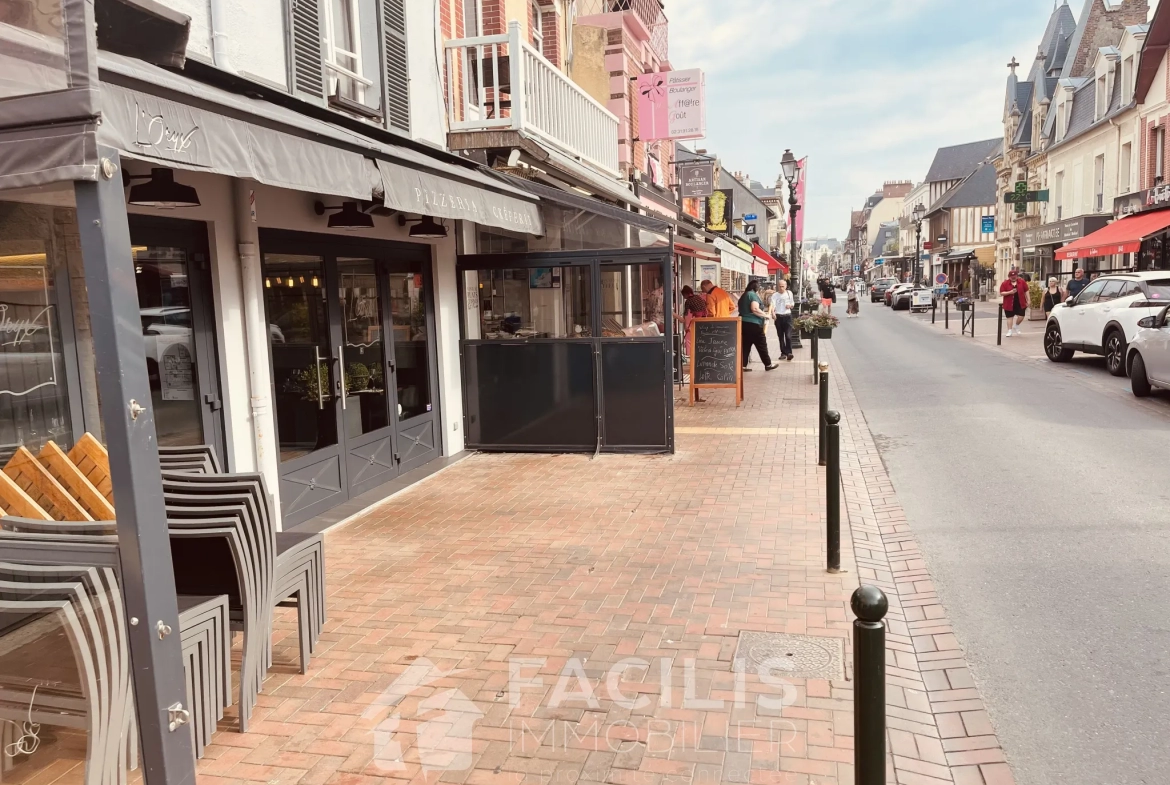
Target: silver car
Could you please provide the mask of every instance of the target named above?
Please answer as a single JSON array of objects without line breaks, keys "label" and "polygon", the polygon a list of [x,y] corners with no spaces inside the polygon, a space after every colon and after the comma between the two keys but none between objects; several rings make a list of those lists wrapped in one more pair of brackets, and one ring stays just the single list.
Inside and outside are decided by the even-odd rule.
[{"label": "silver car", "polygon": [[1150,394],[1154,386],[1170,389],[1170,326],[1167,322],[1170,306],[1166,306],[1155,316],[1148,316],[1138,321],[1138,331],[1128,347],[1126,358],[1126,369],[1131,382],[1131,390],[1136,397],[1144,397]]}]

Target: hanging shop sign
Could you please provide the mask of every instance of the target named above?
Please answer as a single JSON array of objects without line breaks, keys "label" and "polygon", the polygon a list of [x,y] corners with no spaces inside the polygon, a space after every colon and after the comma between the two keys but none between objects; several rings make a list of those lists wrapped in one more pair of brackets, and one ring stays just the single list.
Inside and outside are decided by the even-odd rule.
[{"label": "hanging shop sign", "polygon": [[1120,218],[1137,213],[1164,208],[1170,206],[1170,184],[1165,184],[1114,198],[1113,212],[1114,218]]},{"label": "hanging shop sign", "polygon": [[706,230],[713,233],[730,234],[732,230],[732,219],[734,200],[734,193],[732,189],[720,189],[712,192],[706,201]]},{"label": "hanging shop sign", "polygon": [[641,74],[637,79],[637,88],[639,127],[638,140],[645,142],[661,139],[685,140],[705,137],[704,79],[701,69]]},{"label": "hanging shop sign", "polygon": [[680,186],[681,198],[709,197],[714,190],[715,180],[715,167],[713,161],[680,162],[676,167]]},{"label": "hanging shop sign", "polygon": [[1039,246],[1058,245],[1078,239],[1103,227],[1108,223],[1109,217],[1103,215],[1093,216],[1080,216],[1022,231],[1020,237],[1021,246],[1025,249],[1031,249]]}]

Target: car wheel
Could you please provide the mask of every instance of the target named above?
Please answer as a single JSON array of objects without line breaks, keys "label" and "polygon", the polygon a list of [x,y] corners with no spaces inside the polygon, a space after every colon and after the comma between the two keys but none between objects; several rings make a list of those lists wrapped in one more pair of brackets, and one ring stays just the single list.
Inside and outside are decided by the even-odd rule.
[{"label": "car wheel", "polygon": [[1104,345],[1105,349],[1107,370],[1114,376],[1125,376],[1125,357],[1127,346],[1124,336],[1118,329],[1112,329],[1106,336]]},{"label": "car wheel", "polygon": [[1129,375],[1131,383],[1131,390],[1136,397],[1146,397],[1150,395],[1152,388],[1147,375],[1143,360],[1140,353],[1135,352],[1130,366]]},{"label": "car wheel", "polygon": [[1044,346],[1047,357],[1054,362],[1066,362],[1072,358],[1073,354],[1073,350],[1064,347],[1060,328],[1058,323],[1052,321],[1047,327],[1044,336]]}]

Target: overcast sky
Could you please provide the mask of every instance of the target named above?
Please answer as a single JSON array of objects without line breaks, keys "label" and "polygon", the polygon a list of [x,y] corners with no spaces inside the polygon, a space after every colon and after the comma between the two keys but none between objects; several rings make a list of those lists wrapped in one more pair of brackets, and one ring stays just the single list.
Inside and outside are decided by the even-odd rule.
[{"label": "overcast sky", "polygon": [[[700,67],[706,71],[707,140],[689,143],[719,155],[728,171],[742,170],[768,185],[775,181],[785,147],[810,160],[805,223],[806,236],[844,237],[851,207],[855,209],[886,180],[922,180],[938,147],[1001,136],[1008,61],[1014,56],[1029,67],[1054,6],[1050,0],[665,0],[671,29],[670,58],[674,69]],[[1084,0],[1072,0],[1073,13],[1079,18]]]}]

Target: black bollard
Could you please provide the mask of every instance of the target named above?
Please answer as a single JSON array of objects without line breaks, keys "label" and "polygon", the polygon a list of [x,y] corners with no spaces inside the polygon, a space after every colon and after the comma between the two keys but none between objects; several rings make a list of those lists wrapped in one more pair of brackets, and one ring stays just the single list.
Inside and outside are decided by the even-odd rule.
[{"label": "black bollard", "polygon": [[840,414],[835,411],[827,411],[825,416],[826,450],[826,501],[827,545],[827,571],[831,573],[840,573],[840,504],[841,482],[840,459]]},{"label": "black bollard", "polygon": [[818,367],[819,371],[819,433],[818,463],[822,466],[826,465],[827,456],[826,445],[826,415],[828,411],[828,394],[829,366],[827,362],[821,362]]},{"label": "black bollard", "polygon": [[811,350],[813,369],[813,382],[815,383],[817,379],[817,370],[819,363],[819,332],[814,328],[812,335],[812,346]]},{"label": "black bollard", "polygon": [[1000,304],[998,310],[997,339],[997,346],[1002,344],[1002,332],[1004,311],[1003,304]]},{"label": "black bollard", "polygon": [[854,653],[855,785],[885,785],[886,764],[885,757],[886,725],[885,672],[885,630],[883,619],[888,609],[888,600],[880,588],[863,585],[852,594],[851,607],[857,618],[854,622]]},{"label": "black bollard", "polygon": [[932,297],[932,325],[936,323],[937,303],[937,297]]},{"label": "black bollard", "polygon": [[949,299],[944,299],[944,329],[949,330]]}]

